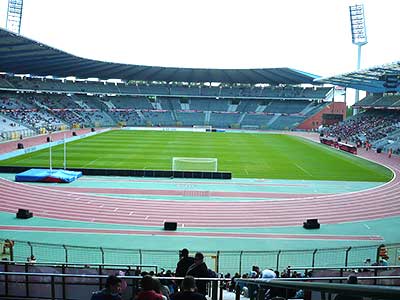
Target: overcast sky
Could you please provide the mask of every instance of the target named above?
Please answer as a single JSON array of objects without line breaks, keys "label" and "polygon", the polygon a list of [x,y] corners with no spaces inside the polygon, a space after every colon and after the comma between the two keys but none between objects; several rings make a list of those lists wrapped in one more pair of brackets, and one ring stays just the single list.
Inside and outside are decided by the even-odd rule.
[{"label": "overcast sky", "polygon": [[[350,26],[348,5],[358,3],[364,3],[365,9],[368,39],[369,43],[363,47],[362,68],[400,60],[399,18],[400,8],[400,0],[366,0],[362,1],[332,0],[278,0],[274,1],[262,0],[247,0],[243,1],[229,0],[147,0],[143,1],[125,0],[24,0],[24,7],[21,34],[49,45],[83,57],[116,62],[163,66],[223,68],[239,68],[290,67],[323,76],[332,75],[354,70],[356,66],[357,47],[351,44]],[[0,0],[0,25],[4,27],[6,22],[7,0]]]}]

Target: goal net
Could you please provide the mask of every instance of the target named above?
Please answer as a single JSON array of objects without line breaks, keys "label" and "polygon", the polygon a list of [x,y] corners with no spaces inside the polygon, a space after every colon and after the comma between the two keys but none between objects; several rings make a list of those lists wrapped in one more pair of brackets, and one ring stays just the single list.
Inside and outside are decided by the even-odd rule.
[{"label": "goal net", "polygon": [[209,132],[213,131],[212,130],[212,126],[208,125],[193,125],[193,131]]},{"label": "goal net", "polygon": [[218,162],[217,158],[202,158],[180,157],[173,157],[172,160],[172,170],[175,171],[196,171],[213,172],[217,172],[218,168]]}]

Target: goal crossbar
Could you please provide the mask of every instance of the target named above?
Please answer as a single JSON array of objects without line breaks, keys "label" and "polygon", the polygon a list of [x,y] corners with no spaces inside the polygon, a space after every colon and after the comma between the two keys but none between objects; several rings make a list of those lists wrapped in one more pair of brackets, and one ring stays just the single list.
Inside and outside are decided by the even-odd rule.
[{"label": "goal crossbar", "polygon": [[205,158],[185,157],[173,157],[172,160],[172,170],[175,171],[208,171],[217,172],[218,168],[218,159],[216,158]]}]

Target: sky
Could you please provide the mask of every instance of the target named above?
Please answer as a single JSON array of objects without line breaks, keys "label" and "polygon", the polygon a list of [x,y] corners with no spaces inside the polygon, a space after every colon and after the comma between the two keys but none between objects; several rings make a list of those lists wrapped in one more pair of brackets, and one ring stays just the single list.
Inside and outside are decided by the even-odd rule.
[{"label": "sky", "polygon": [[[357,48],[351,41],[349,5],[364,4],[365,10],[368,44],[362,47],[362,56],[361,67],[366,68],[400,60],[399,18],[400,0],[273,0],[141,0],[24,0],[24,4],[21,34],[25,36],[78,56],[106,61],[144,65],[203,68],[254,68],[289,67],[321,76],[335,75],[356,70]],[[7,0],[0,0],[0,26],[5,27],[6,20]]]}]

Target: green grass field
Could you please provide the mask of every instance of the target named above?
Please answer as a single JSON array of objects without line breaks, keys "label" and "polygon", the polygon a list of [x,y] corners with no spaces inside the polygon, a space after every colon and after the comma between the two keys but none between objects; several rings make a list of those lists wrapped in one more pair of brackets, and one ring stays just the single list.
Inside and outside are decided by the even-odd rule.
[{"label": "green grass field", "polygon": [[[231,171],[236,178],[256,178],[361,181],[377,181],[382,182],[389,181],[392,177],[391,171],[379,165],[364,160],[352,155],[321,145],[295,137],[281,134],[218,133],[169,132],[147,131],[122,131],[111,131],[73,142],[67,143],[67,166],[83,168],[147,169],[164,170],[171,170],[172,164],[172,157],[189,157],[218,158],[218,171]],[[6,160],[0,161],[0,165],[13,166],[33,166],[49,167],[49,150],[47,149]],[[63,144],[52,149],[53,167],[62,167],[63,159]]]}]

